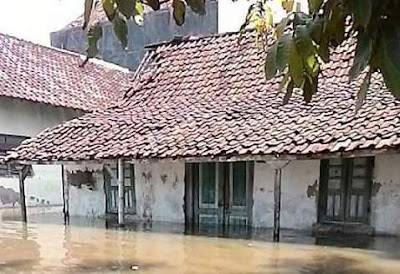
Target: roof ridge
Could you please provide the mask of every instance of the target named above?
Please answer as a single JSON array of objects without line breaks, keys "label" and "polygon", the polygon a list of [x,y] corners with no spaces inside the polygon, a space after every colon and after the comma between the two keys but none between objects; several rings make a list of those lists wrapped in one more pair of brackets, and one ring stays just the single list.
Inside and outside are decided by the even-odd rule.
[{"label": "roof ridge", "polygon": [[[13,39],[18,41],[21,42],[29,44],[34,46],[43,48],[52,51],[56,52],[61,53],[75,57],[79,57],[83,61],[86,57],[85,55],[78,53],[59,48],[51,46],[49,46],[37,43],[6,33],[4,33],[0,32],[0,36]],[[121,72],[130,73],[129,69],[107,61],[95,58],[90,58],[88,63],[92,63],[92,64],[101,66],[107,69],[120,71]]]},{"label": "roof ridge", "polygon": [[[185,43],[201,40],[211,38],[217,38],[227,36],[231,36],[236,35],[241,33],[241,31],[226,31],[228,32],[223,32],[212,34],[198,35],[192,35],[176,36],[172,39],[168,41],[166,40],[155,43],[149,44],[144,47],[146,49],[152,50],[152,49],[165,45],[172,45],[176,44]],[[243,33],[247,33],[254,32],[254,29],[247,29],[243,31]]]}]

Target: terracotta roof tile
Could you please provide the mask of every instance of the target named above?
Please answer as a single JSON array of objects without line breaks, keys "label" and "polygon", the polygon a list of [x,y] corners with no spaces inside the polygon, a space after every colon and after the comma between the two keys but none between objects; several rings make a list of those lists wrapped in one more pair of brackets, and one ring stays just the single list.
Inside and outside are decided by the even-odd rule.
[{"label": "terracotta roof tile", "polygon": [[90,61],[83,67],[78,67],[82,62],[82,56],[72,53],[31,43],[8,35],[0,34],[0,96],[22,99],[57,106],[90,111],[100,108],[105,108],[118,98],[122,98],[126,87],[122,83],[128,83],[128,71],[118,66],[94,59]]},{"label": "terracotta roof tile", "polygon": [[206,37],[179,43],[162,44],[149,53],[146,65],[142,69],[123,102],[117,107],[92,113],[42,132],[37,138],[24,142],[17,150],[19,160],[47,161],[100,159],[122,157],[141,159],[148,158],[208,157],[273,154],[308,155],[315,153],[330,153],[372,148],[398,148],[400,144],[400,101],[395,99],[385,88],[380,75],[375,74],[365,103],[359,111],[355,113],[356,96],[360,82],[349,83],[347,75],[355,46],[346,44],[333,53],[331,62],[325,65],[326,70],[319,80],[318,92],[309,104],[304,103],[300,90],[296,90],[288,105],[282,105],[283,93],[278,90],[281,76],[266,82],[263,70],[263,54],[256,44],[254,34],[250,32],[239,42],[237,33]]}]

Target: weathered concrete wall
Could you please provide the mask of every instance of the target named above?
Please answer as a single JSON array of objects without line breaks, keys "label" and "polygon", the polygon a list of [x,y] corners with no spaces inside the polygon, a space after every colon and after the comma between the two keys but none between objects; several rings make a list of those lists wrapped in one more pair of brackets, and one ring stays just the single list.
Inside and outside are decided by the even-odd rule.
[{"label": "weathered concrete wall", "polygon": [[371,210],[371,223],[377,233],[400,235],[400,159],[400,155],[384,155],[375,157],[374,181],[374,185],[372,193]]},{"label": "weathered concrete wall", "polygon": [[[206,15],[202,16],[195,14],[189,9],[187,9],[186,18],[184,25],[180,27],[176,25],[170,10],[165,9],[145,14],[143,26],[138,26],[132,21],[128,23],[129,35],[129,39],[127,49],[123,49],[119,41],[115,36],[111,24],[106,21],[103,25],[103,37],[99,43],[100,52],[98,57],[104,60],[115,63],[133,70],[138,66],[145,52],[144,46],[150,44],[171,40],[174,36],[185,35],[205,35],[217,33],[218,29],[217,6],[217,1],[207,1],[206,10]],[[65,29],[51,34],[51,42],[52,46],[84,54],[86,45],[86,33],[79,27],[77,28]]]},{"label": "weathered concrete wall", "polygon": [[[309,160],[305,161],[294,161],[282,170],[282,187],[281,210],[281,228],[306,229],[311,229],[313,224],[317,221],[317,188],[319,180],[319,175],[320,161],[316,160]],[[254,192],[253,197],[254,201],[253,210],[253,226],[258,227],[273,227],[274,197],[274,171],[267,163],[255,163],[254,178]]]},{"label": "weathered concrete wall", "polygon": [[[69,211],[71,216],[100,217],[104,217],[106,210],[106,199],[105,195],[104,186],[103,165],[98,164],[96,165],[67,165],[65,168],[67,173],[67,178],[69,190]],[[92,172],[93,180],[94,184],[82,184],[79,186],[74,186],[78,183],[70,180],[72,176],[68,176],[68,174],[73,173],[79,172],[82,171],[87,171]]]},{"label": "weathered concrete wall", "polygon": [[184,223],[184,190],[185,186],[184,179],[184,163],[178,163],[173,162],[169,163],[137,164],[135,166],[135,182],[137,202],[137,209],[138,217],[143,220],[164,221],[180,223]]}]

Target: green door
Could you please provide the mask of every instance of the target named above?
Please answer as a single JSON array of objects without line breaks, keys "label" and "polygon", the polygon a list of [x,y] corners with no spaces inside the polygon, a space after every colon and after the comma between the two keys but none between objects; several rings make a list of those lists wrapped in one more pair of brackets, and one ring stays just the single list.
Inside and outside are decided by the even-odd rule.
[{"label": "green door", "polygon": [[193,216],[195,225],[200,227],[205,226],[221,226],[225,227],[250,226],[252,214],[253,162],[214,163],[210,163],[202,163],[192,164],[193,198]]}]

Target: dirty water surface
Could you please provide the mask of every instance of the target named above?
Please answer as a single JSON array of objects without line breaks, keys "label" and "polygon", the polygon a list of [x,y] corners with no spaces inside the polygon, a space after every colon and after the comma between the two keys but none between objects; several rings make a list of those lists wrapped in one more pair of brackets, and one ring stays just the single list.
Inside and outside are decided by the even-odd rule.
[{"label": "dirty water surface", "polygon": [[256,235],[254,237],[237,239],[184,234],[174,227],[163,233],[163,225],[153,229],[146,227],[126,229],[108,229],[103,220],[82,220],[67,226],[63,226],[61,214],[57,213],[41,212],[29,216],[30,222],[25,225],[15,217],[16,211],[0,209],[0,273],[165,273],[227,273],[232,274],[239,273],[354,273],[358,274],[377,273],[400,273],[399,243],[397,239],[382,239],[382,242],[374,242],[364,247],[368,249],[328,246],[308,236],[284,236],[284,242],[278,244],[269,242]]}]

